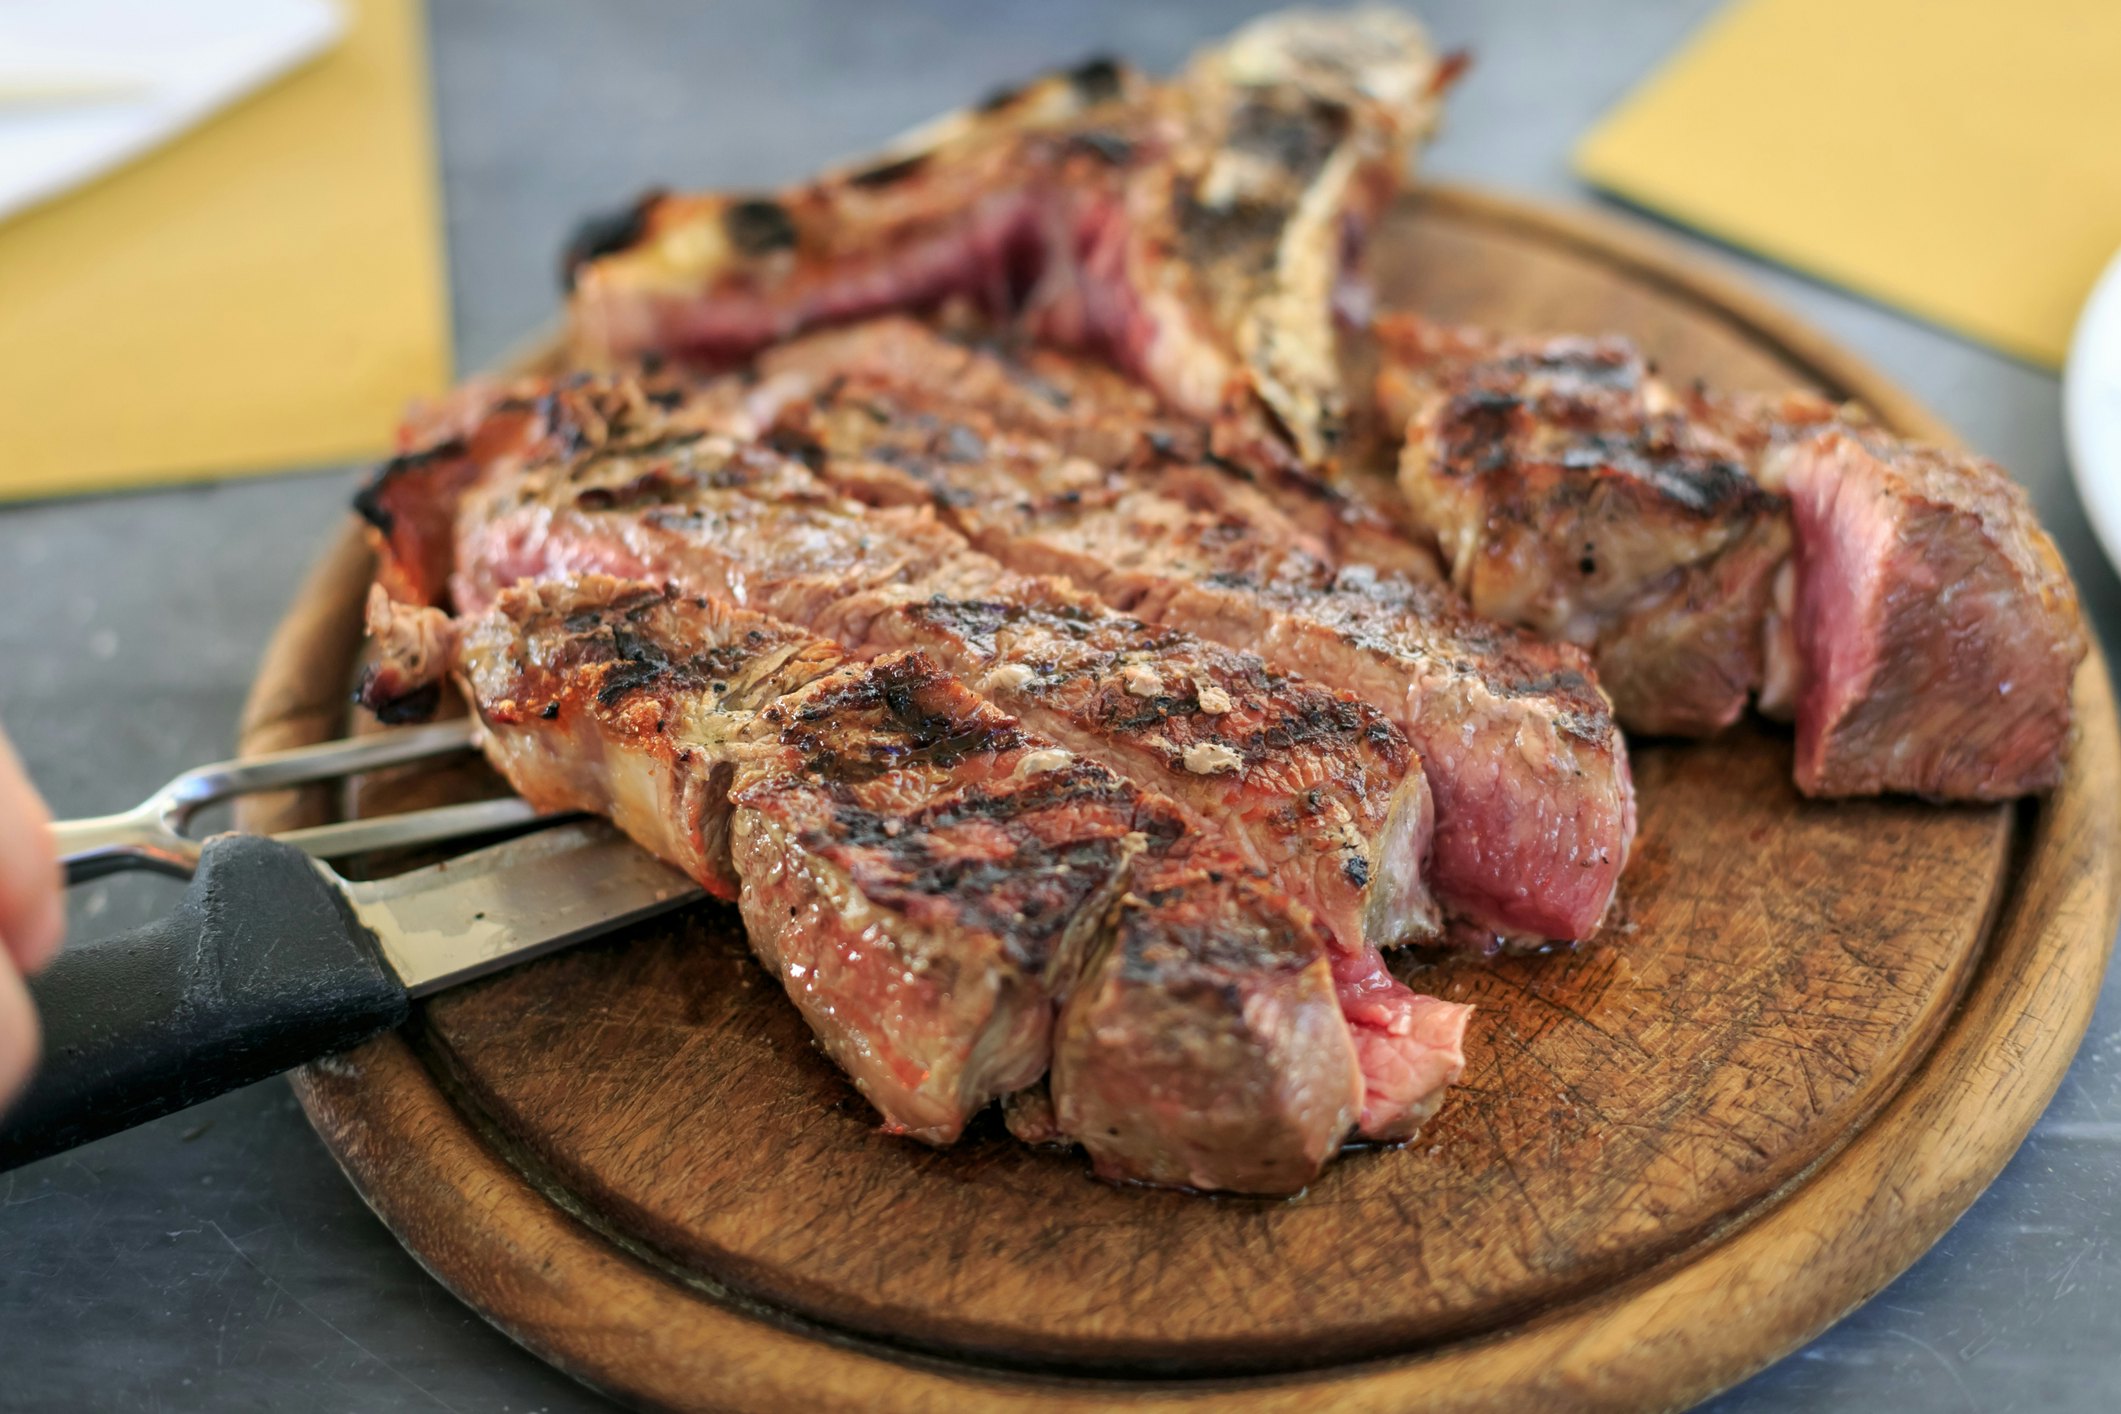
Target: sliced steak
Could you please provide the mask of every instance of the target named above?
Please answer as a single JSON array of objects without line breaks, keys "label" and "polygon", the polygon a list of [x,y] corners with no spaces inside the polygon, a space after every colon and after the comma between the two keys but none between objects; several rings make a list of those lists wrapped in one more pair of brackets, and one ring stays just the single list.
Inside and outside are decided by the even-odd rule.
[{"label": "sliced steak", "polygon": [[[1404,1140],[1417,1133],[1464,1070],[1462,1039],[1471,1008],[1406,993],[1363,1015],[1347,1014],[1347,990],[1308,964],[1324,935],[1292,936],[1284,921],[1301,914],[1262,883],[1180,854],[1141,862],[1117,911],[1114,935],[1068,1000],[1055,1046],[1051,1084],[1053,1121],[1063,1133],[1101,1137],[1092,1149],[1100,1174],[1197,1188],[1228,1187],[1257,1192],[1290,1192],[1306,1184],[1329,1155],[1272,1149],[1258,1144],[1259,1116],[1304,1112],[1318,1103],[1306,1089],[1332,1079],[1325,1061],[1340,1057],[1351,1022],[1365,1094],[1358,1132],[1377,1140]],[[1276,1055],[1299,1052],[1311,1057],[1309,1065],[1272,1064]],[[1202,1075],[1220,1077],[1221,1085],[1203,1086]]]},{"label": "sliced steak", "polygon": [[[829,642],[766,618],[663,588],[594,576],[511,587],[486,613],[450,632],[457,671],[489,729],[488,754],[525,796],[549,807],[601,811],[722,896],[739,895],[751,943],[892,1130],[946,1144],[987,1101],[1039,1081],[1054,1051],[1056,1010],[1087,976],[1106,1034],[1073,1040],[1067,1014],[1058,1023],[1070,1060],[1053,1091],[1100,1172],[1119,1179],[1251,1192],[1291,1192],[1312,1178],[1361,1116],[1357,1042],[1335,1003],[1332,965],[1308,913],[1246,884],[1237,865],[1187,834],[1182,815],[1166,802],[1029,734],[915,653],[855,662]],[[1440,1054],[1402,1057],[1448,1085],[1460,1039],[1441,1025],[1466,1010],[1422,999],[1420,1044]],[[1164,1059],[1133,1055],[1109,1027],[1154,1005]],[[1073,1096],[1124,1097],[1153,1083],[1153,1103],[1111,1111]],[[1233,1092],[1253,1101],[1241,1126],[1227,1107]],[[1440,1088],[1405,1105],[1422,1114],[1440,1101]],[[1125,931],[1164,940],[1161,949],[1122,942]],[[1151,879],[1152,897],[1120,889]]]},{"label": "sliced steak", "polygon": [[[1404,1071],[1427,1042],[1414,1018],[1421,1000],[1386,972],[1376,944],[1431,936],[1437,923],[1421,870],[1430,816],[1424,772],[1402,735],[1368,706],[1267,668],[1255,657],[1111,613],[1073,590],[1011,574],[920,509],[876,510],[834,497],[803,467],[771,451],[706,433],[621,382],[569,382],[540,401],[542,423],[528,424],[458,506],[453,591],[458,606],[477,612],[515,582],[596,572],[667,582],[767,612],[874,652],[919,644],[1029,718],[1029,725],[1118,768],[1183,807],[1191,824],[1243,871],[1263,871],[1271,884],[1322,915],[1334,941],[1334,980],[1384,1077]],[[1005,660],[928,611],[940,604],[1002,605],[1051,636],[1036,646],[1016,638]],[[1365,1109],[1366,1132],[1385,1138],[1406,1130],[1399,1102],[1384,1085]],[[1180,691],[1144,695],[1150,663],[1186,665],[1190,675]]]},{"label": "sliced steak", "polygon": [[[990,692],[994,663],[973,655],[961,637],[909,619],[878,628],[879,591],[906,603],[935,598],[1066,608],[1083,638],[1072,676],[1008,699],[1038,729],[1131,764],[1147,784],[1215,821],[1238,849],[1352,942],[1393,943],[1432,936],[1437,920],[1419,869],[1427,831],[1427,783],[1404,737],[1368,707],[1299,679],[1269,672],[1256,658],[1105,611],[1069,590],[1012,574],[922,510],[873,510],[836,497],[804,467],[768,449],[693,431],[685,416],[589,384],[549,401],[550,416],[571,426],[525,436],[530,452],[496,461],[497,476],[466,496],[458,527],[456,601],[474,609],[516,578],[593,571],[681,583],[869,648],[922,645]],[[1167,658],[1215,685],[1234,710],[1201,711],[1190,696],[1143,694],[1152,665]],[[1316,813],[1266,802],[1286,783],[1300,781],[1321,800]]]},{"label": "sliced steak", "polygon": [[1279,511],[1275,500],[1213,468],[1158,461],[1156,426],[1143,429],[1116,412],[1085,413],[1076,394],[1061,407],[1044,391],[1066,383],[1049,359],[1034,372],[897,321],[798,341],[766,357],[747,415],[837,486],[876,503],[931,503],[982,549],[1025,573],[1067,576],[1129,613],[1260,654],[1270,662],[1354,694],[1400,726],[1420,751],[1437,811],[1431,873],[1440,902],[1481,936],[1515,940],[1589,937],[1607,914],[1627,858],[1635,818],[1624,745],[1583,653],[1475,617],[1443,587],[1362,567],[1338,568],[1330,548]]},{"label": "sliced steak", "polygon": [[950,597],[923,584],[853,595],[826,618],[836,636],[874,650],[919,645],[948,663],[994,701],[1069,747],[1168,792],[1204,824],[1218,828],[1267,877],[1301,884],[1289,891],[1313,902],[1342,936],[1385,944],[1432,939],[1440,925],[1424,881],[1431,825],[1429,796],[1417,760],[1401,736],[1362,704],[1270,669],[1259,658],[1111,612],[1088,598],[1002,576],[984,598]]},{"label": "sliced steak", "polygon": [[2039,528],[2023,492],[1993,463],[1860,431],[1834,431],[1791,446],[1773,458],[1770,472],[1786,486],[1798,525],[1794,632],[1803,678],[1796,705],[1796,779],[1806,794],[1838,796],[1900,791],[1947,799],[2002,800],[2056,785],[2070,736],[2072,682],[2088,648],[2074,589],[2055,546]]}]

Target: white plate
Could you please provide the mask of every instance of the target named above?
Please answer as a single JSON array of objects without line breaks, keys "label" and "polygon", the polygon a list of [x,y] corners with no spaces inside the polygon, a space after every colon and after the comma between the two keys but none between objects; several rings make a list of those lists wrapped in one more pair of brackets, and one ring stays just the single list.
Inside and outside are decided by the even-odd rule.
[{"label": "white plate", "polygon": [[337,42],[346,20],[334,0],[0,0],[0,218],[47,200],[154,148]]},{"label": "white plate", "polygon": [[2064,420],[2071,469],[2082,503],[2109,561],[2121,571],[2121,252],[2117,254],[2104,271],[2077,321],[2064,374]]}]

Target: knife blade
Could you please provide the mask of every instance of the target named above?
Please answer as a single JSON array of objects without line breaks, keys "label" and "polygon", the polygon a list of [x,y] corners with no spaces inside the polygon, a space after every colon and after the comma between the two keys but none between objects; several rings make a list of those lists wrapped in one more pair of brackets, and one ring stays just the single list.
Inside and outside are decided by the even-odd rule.
[{"label": "knife blade", "polygon": [[644,851],[602,821],[584,821],[552,828],[385,880],[342,884],[357,919],[376,937],[385,961],[414,999],[652,916],[705,896],[697,883]]}]

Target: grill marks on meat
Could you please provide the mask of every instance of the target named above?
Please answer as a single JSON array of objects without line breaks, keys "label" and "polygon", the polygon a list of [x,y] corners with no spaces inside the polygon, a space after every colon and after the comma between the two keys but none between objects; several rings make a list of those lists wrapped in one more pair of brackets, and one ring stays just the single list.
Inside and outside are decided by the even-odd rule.
[{"label": "grill marks on meat", "polygon": [[[751,607],[873,653],[920,646],[1065,747],[1107,762],[1175,803],[1230,850],[1231,865],[1321,914],[1333,945],[1332,990],[1347,1003],[1367,1079],[1361,1129],[1367,1138],[1405,1137],[1434,1098],[1403,1077],[1435,1074],[1426,1016],[1439,1006],[1391,978],[1375,945],[1431,937],[1437,924],[1422,865],[1432,817],[1424,774],[1402,735],[1363,703],[1268,669],[1255,657],[1111,612],[1071,588],[1009,573],[920,508],[870,509],[835,497],[805,468],[768,449],[697,431],[691,408],[667,409],[626,389],[625,380],[571,381],[545,401],[546,424],[525,429],[460,505],[453,594],[459,607],[477,612],[516,582],[601,572],[668,583]],[[974,640],[946,621],[948,605],[1002,606],[1016,618],[1008,644]],[[1149,682],[1150,665],[1186,668],[1186,686]]]},{"label": "grill marks on meat", "polygon": [[854,599],[837,621],[867,620],[858,640],[870,646],[918,644],[936,653],[993,699],[1075,750],[1095,754],[1122,771],[1167,790],[1203,822],[1213,822],[1271,878],[1304,880],[1296,894],[1314,902],[1337,933],[1385,944],[1430,939],[1440,925],[1423,883],[1431,825],[1429,800],[1417,759],[1402,738],[1362,705],[1269,669],[1260,659],[1106,611],[1088,601],[1041,606],[1020,595],[970,600],[928,594],[918,587]]},{"label": "grill marks on meat", "polygon": [[1808,794],[1829,796],[1899,791],[1951,799],[2003,799],[2054,784],[2069,737],[2071,681],[2087,647],[2075,596],[2057,553],[2009,476],[1991,463],[1899,441],[1811,394],[1737,395],[1668,387],[1621,339],[1506,338],[1398,317],[1377,321],[1386,359],[1378,394],[1388,413],[1407,418],[1400,481],[1415,518],[1434,535],[1476,610],[1590,647],[1622,721],[1636,731],[1702,735],[1730,724],[1754,694],[1765,713],[1796,716],[1798,785]]},{"label": "grill marks on meat", "polygon": [[931,502],[982,549],[1024,573],[1068,576],[1128,613],[1261,653],[1268,661],[1357,696],[1403,729],[1421,754],[1437,814],[1431,876],[1443,905],[1484,934],[1519,939],[1588,938],[1608,912],[1633,834],[1634,808],[1624,746],[1583,653],[1471,616],[1449,591],[1416,579],[1337,565],[1326,546],[1283,515],[1263,493],[1214,469],[1159,461],[1161,429],[1070,398],[1063,407],[1044,391],[1071,383],[1049,360],[1028,370],[997,355],[964,349],[900,320],[801,339],[766,356],[749,411],[839,487],[878,504]]},{"label": "grill marks on meat", "polygon": [[1023,773],[1040,744],[914,654],[860,666],[827,643],[763,619],[618,580],[516,587],[463,630],[458,665],[490,734],[488,753],[520,793],[544,806],[597,811],[724,898],[739,895],[751,941],[831,1053],[897,1131],[948,1143],[988,1100],[1035,1080],[1048,1062],[1053,999],[1081,967],[1099,911],[1117,892],[1144,832],[1173,837],[1176,821],[1144,809],[1138,793],[1100,771]]},{"label": "grill marks on meat", "polygon": [[1113,67],[1052,77],[980,109],[940,120],[875,162],[769,198],[652,195],[619,220],[602,222],[569,256],[574,342],[584,357],[614,362],[652,353],[727,362],[805,328],[961,300],[1045,339],[1107,356],[1187,415],[1218,423],[1225,452],[1294,472],[1329,455],[1345,420],[1332,311],[1365,237],[1398,187],[1411,150],[1434,126],[1437,96],[1457,69],[1436,59],[1413,21],[1381,8],[1331,16],[1297,13],[1256,21],[1162,87]]},{"label": "grill marks on meat", "polygon": [[913,586],[852,595],[829,617],[836,635],[873,649],[919,643],[1049,736],[1173,797],[1199,829],[1224,839],[1238,864],[1316,908],[1327,926],[1335,992],[1355,1037],[1365,1083],[1360,1134],[1390,1141],[1412,1136],[1439,1098],[1430,1087],[1438,1060],[1424,1030],[1439,1003],[1415,994],[1389,974],[1376,945],[1429,939],[1438,927],[1424,860],[1434,820],[1424,776],[1402,738],[1362,705],[1270,670],[1259,659],[1111,613],[1063,589],[1002,576],[990,597],[967,600]]},{"label": "grill marks on meat", "polygon": [[1784,429],[1826,421],[1835,411],[1822,401],[1793,399],[1775,420],[1730,411],[1723,435],[1652,375],[1635,349],[1618,339],[1506,339],[1388,317],[1377,324],[1386,355],[1380,400],[1407,429],[1399,478],[1415,520],[1437,539],[1455,585],[1478,613],[1590,649],[1622,723],[1645,733],[1700,735],[1729,726],[1768,677],[1766,622],[1778,573],[1791,552],[1787,503],[1755,481],[1750,464]]},{"label": "grill marks on meat", "polygon": [[[673,582],[769,613],[863,648],[923,647],[1048,734],[1127,762],[1150,785],[1220,821],[1248,856],[1351,939],[1396,943],[1433,934],[1435,914],[1420,880],[1429,811],[1420,763],[1399,733],[1363,704],[1265,667],[1257,658],[1107,611],[1066,587],[1011,574],[921,509],[867,509],[835,497],[808,470],[761,447],[704,436],[679,443],[655,431],[662,410],[601,420],[611,442],[511,467],[466,498],[459,529],[457,603],[475,609],[513,580],[591,570]],[[921,607],[933,600],[1044,611],[1023,617],[1003,659]],[[1320,800],[1315,811],[1287,811],[1273,798],[1296,781]],[[611,487],[655,484],[653,504],[614,497]],[[582,387],[561,401],[616,401],[609,388]],[[1194,680],[1208,684],[1217,711],[1202,710]],[[1042,684],[1038,692],[1008,687],[1017,672]],[[1047,638],[1039,647],[1022,640],[1034,627]],[[1171,692],[1154,674],[1171,663]],[[656,449],[644,455],[623,450],[635,442]],[[546,432],[547,446],[577,441]]]},{"label": "grill marks on meat", "polygon": [[2071,685],[2088,647],[2072,582],[2051,540],[2039,529],[2023,492],[1995,464],[1858,430],[1833,431],[1784,450],[1773,463],[1794,506],[1798,543],[1795,640],[1804,675],[1797,703],[1796,776],[1801,789],[1818,796],[1902,791],[1952,799],[2003,800],[2056,785],[2070,736]]},{"label": "grill marks on meat", "polygon": [[[1323,934],[1307,912],[1250,879],[1212,842],[1190,833],[1174,805],[1036,737],[915,652],[855,661],[826,639],[666,587],[588,576],[516,585],[450,634],[456,670],[489,729],[488,754],[526,797],[550,806],[599,811],[722,896],[738,895],[751,941],[834,1057],[899,1133],[947,1144],[981,1105],[1047,1074],[1060,1124],[1112,1178],[1273,1193],[1300,1189],[1337,1150],[1363,1111],[1357,1044],[1338,1007]],[[1465,1008],[1426,999],[1406,1020],[1423,1054],[1400,1058],[1441,1087],[1457,1076]],[[1423,1090],[1404,1104],[1422,1115],[1440,1097]],[[436,619],[436,611],[396,609],[392,616]]]}]

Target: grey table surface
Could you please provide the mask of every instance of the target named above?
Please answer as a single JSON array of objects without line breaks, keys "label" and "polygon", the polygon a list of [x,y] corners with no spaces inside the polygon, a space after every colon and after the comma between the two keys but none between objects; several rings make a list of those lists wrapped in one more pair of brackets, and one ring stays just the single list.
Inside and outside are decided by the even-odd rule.
[{"label": "grey table surface", "polygon": [[[778,4],[435,0],[432,51],[459,367],[484,366],[553,316],[555,249],[576,216],[652,184],[743,186],[786,180],[1010,78],[1101,49],[1167,67],[1259,3],[1012,0],[784,0]],[[277,1080],[0,1178],[0,1408],[34,1410],[589,1410],[610,1406],[512,1345],[428,1278],[364,1209]],[[340,469],[0,510],[0,715],[59,814],[95,813],[128,802],[181,767],[225,754],[256,657],[308,563],[337,526],[357,473]],[[1719,1414],[1848,1407],[1875,1410],[2113,1410],[2121,1394],[2121,986],[2112,983],[2053,1108],[2001,1178],[1927,1258],[1815,1343],[1714,1401]],[[1478,56],[1427,167],[1433,174],[1581,203],[1593,200],[1566,171],[1570,143],[1714,9],[1711,0],[1521,3],[1428,0],[1423,12],[1440,39]],[[2121,587],[2099,554],[2066,475],[2056,379],[1852,297],[1724,251],[1720,257],[1882,367],[2024,479],[2075,571],[2111,656]],[[126,927],[168,904],[168,886],[126,881],[75,891],[71,919],[78,939]]]}]

